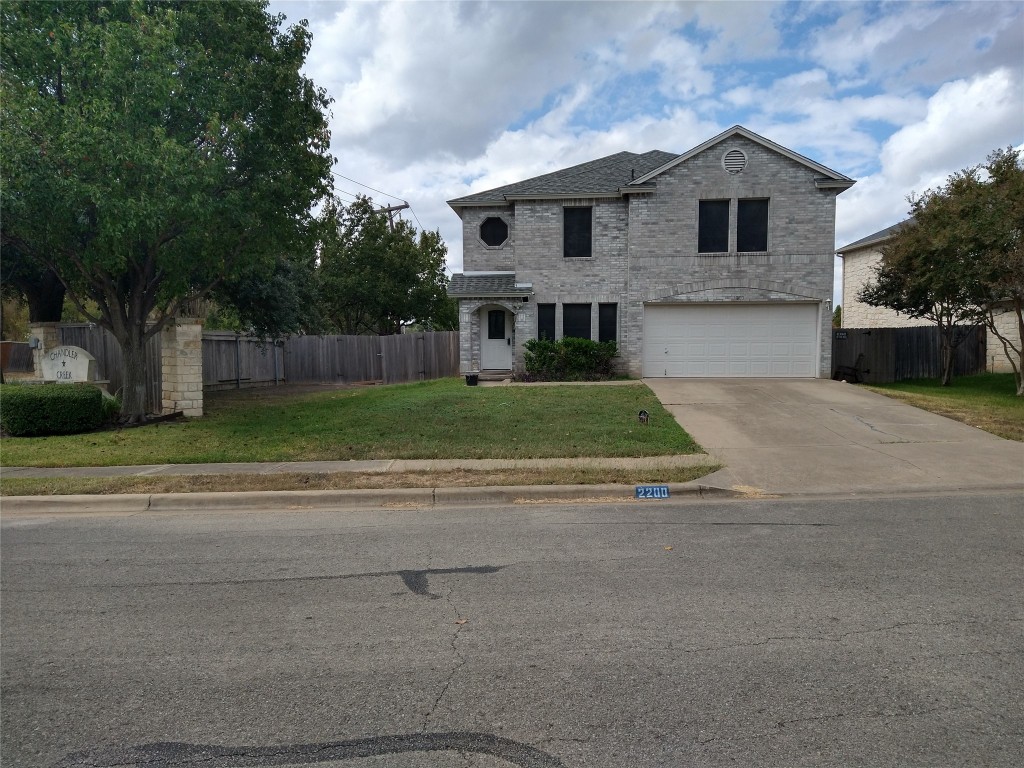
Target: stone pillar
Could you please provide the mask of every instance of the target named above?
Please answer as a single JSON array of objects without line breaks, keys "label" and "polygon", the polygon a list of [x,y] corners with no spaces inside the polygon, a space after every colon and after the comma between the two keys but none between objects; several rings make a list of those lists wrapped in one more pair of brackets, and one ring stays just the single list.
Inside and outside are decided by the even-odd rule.
[{"label": "stone pillar", "polygon": [[194,318],[178,318],[161,330],[161,351],[162,385],[161,413],[180,411],[190,418],[203,415],[202,340],[202,321]]},{"label": "stone pillar", "polygon": [[38,344],[33,350],[34,378],[43,379],[43,361],[47,352],[61,345],[58,322],[42,322],[29,324],[30,338],[38,339]]}]

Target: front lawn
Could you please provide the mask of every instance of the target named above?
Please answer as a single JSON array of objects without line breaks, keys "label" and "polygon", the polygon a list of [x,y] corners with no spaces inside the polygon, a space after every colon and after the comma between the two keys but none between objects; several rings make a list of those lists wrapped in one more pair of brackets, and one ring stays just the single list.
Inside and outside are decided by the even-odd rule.
[{"label": "front lawn", "polygon": [[1006,373],[967,376],[954,378],[951,387],[941,387],[937,379],[917,379],[882,385],[872,385],[867,388],[918,407],[968,424],[1005,438],[1024,442],[1024,397],[1017,397],[1013,375]]},{"label": "front lawn", "polygon": [[[212,393],[206,400],[206,416],[192,421],[160,423],[134,429],[42,438],[2,438],[0,458],[5,466],[102,466],[147,464],[293,461],[401,458],[413,459],[480,458],[626,457],[700,453],[700,449],[644,385],[590,386],[467,387],[462,379],[447,379],[412,384],[328,391],[289,397],[234,396],[230,393]],[[636,415],[642,408],[650,413],[650,424],[640,425]]]}]

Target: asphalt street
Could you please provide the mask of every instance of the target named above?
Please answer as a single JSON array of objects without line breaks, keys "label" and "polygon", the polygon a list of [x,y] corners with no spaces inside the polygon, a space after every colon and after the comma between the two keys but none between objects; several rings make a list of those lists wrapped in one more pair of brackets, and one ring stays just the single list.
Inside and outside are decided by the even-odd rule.
[{"label": "asphalt street", "polygon": [[1024,527],[1019,493],[857,499],[704,501],[371,511],[282,510],[278,512],[13,515],[2,520],[2,718],[0,756],[4,766],[338,766],[342,768],[490,768],[500,766],[1019,766],[1024,760]]}]

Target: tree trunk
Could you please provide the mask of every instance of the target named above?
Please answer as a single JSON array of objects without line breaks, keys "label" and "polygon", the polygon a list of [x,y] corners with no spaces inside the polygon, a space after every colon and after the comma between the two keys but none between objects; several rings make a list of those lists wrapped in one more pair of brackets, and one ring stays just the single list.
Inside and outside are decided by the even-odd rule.
[{"label": "tree trunk", "polygon": [[954,353],[955,348],[950,339],[951,329],[940,329],[940,352],[941,374],[940,382],[942,387],[950,386],[952,381],[954,361],[955,358]]},{"label": "tree trunk", "polygon": [[65,288],[63,284],[52,270],[47,269],[40,276],[38,281],[16,280],[15,284],[25,296],[29,307],[29,321],[33,323],[42,322],[61,322],[65,293]]},{"label": "tree trunk", "polygon": [[133,328],[129,332],[126,338],[119,338],[122,354],[122,369],[123,381],[121,395],[122,399],[121,416],[126,423],[140,423],[146,421],[146,350],[145,341],[142,333]]}]

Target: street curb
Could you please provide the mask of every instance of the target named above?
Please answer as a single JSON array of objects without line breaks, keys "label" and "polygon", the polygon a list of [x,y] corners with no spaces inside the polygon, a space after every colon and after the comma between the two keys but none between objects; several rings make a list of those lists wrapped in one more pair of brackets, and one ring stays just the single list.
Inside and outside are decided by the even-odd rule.
[{"label": "street curb", "polygon": [[[389,510],[480,505],[538,505],[548,503],[618,503],[637,502],[634,485],[571,485],[567,486],[497,486],[374,490],[226,492],[143,494],[22,496],[4,497],[0,500],[3,515],[30,514],[65,514],[88,513],[133,514],[152,512],[282,511],[344,509]],[[745,493],[694,483],[668,484],[671,498],[743,498]]]}]

